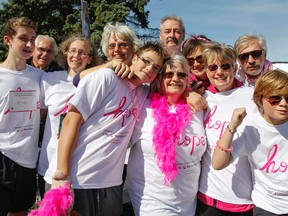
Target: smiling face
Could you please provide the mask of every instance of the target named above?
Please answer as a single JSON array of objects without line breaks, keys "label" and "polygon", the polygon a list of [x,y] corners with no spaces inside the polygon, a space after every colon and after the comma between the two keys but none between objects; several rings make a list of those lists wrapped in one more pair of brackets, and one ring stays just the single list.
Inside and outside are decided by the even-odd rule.
[{"label": "smiling face", "polygon": [[35,48],[35,44],[36,34],[34,29],[29,27],[19,27],[16,34],[12,38],[8,36],[4,35],[4,41],[8,46],[10,50],[9,52],[13,53],[14,56],[16,56],[24,61],[25,61],[30,58]]},{"label": "smiling face", "polygon": [[121,39],[116,35],[109,37],[108,48],[108,56],[109,60],[119,60],[119,61],[129,65],[131,65],[131,61],[134,54],[133,47],[133,45],[127,41]]},{"label": "smiling face", "polygon": [[202,53],[203,53],[203,49],[200,47],[199,47],[194,50],[188,55],[187,54],[186,58],[190,67],[190,72],[194,74],[199,81],[204,81],[208,79],[207,76],[206,71],[205,64],[203,60]]},{"label": "smiling face", "polygon": [[149,83],[153,81],[161,69],[161,68],[163,64],[163,59],[156,52],[152,51],[144,51],[144,52],[138,55],[134,55],[133,59],[132,60],[132,64],[130,68],[133,72],[134,70],[134,75],[136,76],[139,83],[137,85],[144,83]]},{"label": "smiling face", "polygon": [[43,37],[44,38],[39,39],[38,44],[37,44],[32,56],[33,58],[33,64],[34,66],[43,70],[45,70],[51,63],[54,59],[55,55],[54,50],[54,45],[52,41],[48,39]]},{"label": "smiling face", "polygon": [[236,69],[235,66],[227,62],[221,61],[217,59],[212,60],[211,58],[211,60],[207,62],[208,67],[207,65],[206,73],[207,71],[207,76],[211,84],[213,85],[221,92],[227,91],[232,89],[233,87],[233,83]]},{"label": "smiling face", "polygon": [[166,47],[168,51],[173,53],[178,52],[180,51],[181,45],[184,39],[184,34],[180,24],[177,20],[169,19],[162,23],[159,38],[160,36],[160,40],[165,47]]},{"label": "smiling face", "polygon": [[162,73],[162,79],[160,82],[160,86],[161,91],[164,95],[173,97],[177,98],[178,101],[179,99],[185,91],[188,83],[188,74],[181,62],[177,61],[173,61],[172,63],[166,65],[163,72]]},{"label": "smiling face", "polygon": [[[90,55],[90,49],[89,44],[84,41],[80,40],[76,40],[71,43],[67,52],[67,61],[69,69],[69,74],[73,76],[74,73],[75,76],[75,74],[80,72],[86,69],[87,65],[91,63],[92,59],[92,58]],[[73,74],[70,74],[70,72],[73,73]]]}]

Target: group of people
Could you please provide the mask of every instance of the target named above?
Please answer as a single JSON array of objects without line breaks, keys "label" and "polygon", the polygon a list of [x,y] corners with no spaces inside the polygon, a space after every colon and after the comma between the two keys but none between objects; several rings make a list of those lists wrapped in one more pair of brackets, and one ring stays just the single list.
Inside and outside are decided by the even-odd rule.
[{"label": "group of people", "polygon": [[240,36],[232,47],[212,40],[203,35],[195,35],[185,40],[185,25],[179,16],[164,16],[160,23],[159,41],[151,41],[143,44],[131,27],[121,23],[107,23],[104,28],[100,46],[108,61],[101,62],[95,45],[88,39],[78,35],[72,35],[57,46],[54,39],[46,35],[36,35],[36,24],[26,17],[11,18],[4,24],[3,39],[9,50],[7,58],[0,65],[0,105],[1,109],[0,140],[0,215],[26,215],[35,202],[37,186],[43,199],[47,191],[72,185],[74,202],[70,209],[72,214],[87,215],[123,215],[123,189],[127,188],[134,215],[151,215],[244,216],[288,215],[287,166],[285,151],[288,140],[288,73],[277,68],[266,59],[267,49],[265,40],[262,36],[251,34]]}]

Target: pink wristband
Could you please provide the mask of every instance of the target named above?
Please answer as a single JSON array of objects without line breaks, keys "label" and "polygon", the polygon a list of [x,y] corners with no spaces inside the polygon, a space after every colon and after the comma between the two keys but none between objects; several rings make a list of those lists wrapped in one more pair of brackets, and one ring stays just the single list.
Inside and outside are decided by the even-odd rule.
[{"label": "pink wristband", "polygon": [[216,147],[220,149],[220,150],[225,152],[228,153],[232,151],[233,149],[232,145],[230,148],[226,148],[222,147],[219,143],[219,141],[216,142]]}]

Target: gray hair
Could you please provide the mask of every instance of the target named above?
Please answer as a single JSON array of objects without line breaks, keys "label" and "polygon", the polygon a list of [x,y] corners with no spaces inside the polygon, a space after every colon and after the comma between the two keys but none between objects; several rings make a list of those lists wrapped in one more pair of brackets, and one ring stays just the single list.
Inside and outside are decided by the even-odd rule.
[{"label": "gray hair", "polygon": [[174,20],[178,22],[180,23],[178,24],[180,24],[183,35],[183,39],[185,36],[185,26],[183,21],[181,17],[179,16],[173,15],[170,15],[163,17],[160,22],[160,31],[162,31],[163,23],[168,20]]},{"label": "gray hair", "polygon": [[237,55],[239,55],[240,49],[242,49],[246,48],[252,43],[256,41],[257,42],[260,44],[262,50],[267,51],[266,41],[262,35],[252,34],[247,34],[239,37],[236,41],[234,45],[234,49]]},{"label": "gray hair", "polygon": [[50,41],[53,45],[53,49],[54,55],[57,55],[59,50],[55,40],[53,40],[55,39],[47,35],[38,35],[35,40],[35,46],[38,47],[38,44],[40,40],[44,38]]},{"label": "gray hair", "polygon": [[105,26],[102,35],[102,39],[100,43],[103,52],[106,57],[109,58],[108,52],[109,40],[111,37],[116,36],[120,38],[122,40],[124,40],[133,45],[133,49],[134,53],[135,53],[137,49],[143,45],[141,41],[137,36],[133,29],[130,27],[122,23],[117,22],[113,23],[112,22],[108,22]]},{"label": "gray hair", "polygon": [[181,64],[184,68],[184,72],[188,75],[187,78],[189,81],[190,68],[186,59],[182,54],[173,54],[163,65],[162,69],[161,70],[155,79],[151,82],[150,89],[153,92],[160,92],[161,94],[161,81],[168,65],[171,65],[176,62]]}]

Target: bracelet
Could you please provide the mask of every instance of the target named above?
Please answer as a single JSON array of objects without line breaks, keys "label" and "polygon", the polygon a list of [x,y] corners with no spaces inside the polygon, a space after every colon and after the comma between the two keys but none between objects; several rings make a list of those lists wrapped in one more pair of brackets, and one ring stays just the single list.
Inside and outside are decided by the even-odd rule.
[{"label": "bracelet", "polygon": [[233,134],[236,132],[237,132],[237,130],[233,131],[230,129],[229,125],[227,125],[227,128],[230,133]]},{"label": "bracelet", "polygon": [[225,152],[228,153],[232,151],[233,149],[232,145],[230,148],[226,148],[222,147],[219,143],[219,141],[216,142],[216,147],[220,149],[220,150]]}]

